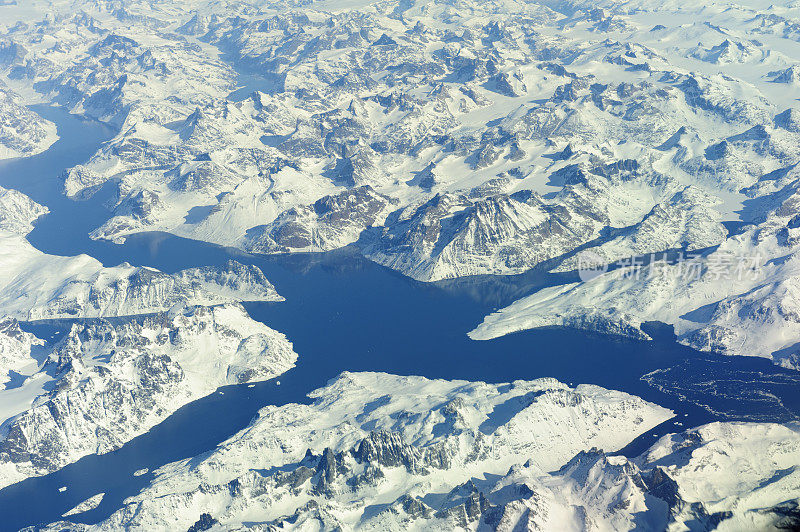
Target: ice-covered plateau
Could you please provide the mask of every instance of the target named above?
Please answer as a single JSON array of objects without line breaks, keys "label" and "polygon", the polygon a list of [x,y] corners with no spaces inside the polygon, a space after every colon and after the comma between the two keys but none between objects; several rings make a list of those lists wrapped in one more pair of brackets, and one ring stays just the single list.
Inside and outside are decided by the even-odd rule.
[{"label": "ice-covered plateau", "polygon": [[158,470],[154,482],[104,522],[90,526],[62,522],[50,526],[50,530],[168,529],[206,526],[221,530],[615,530],[758,529],[797,524],[797,454],[800,449],[800,428],[795,425],[717,423],[666,436],[635,460],[612,453],[642,431],[672,416],[670,412],[629,395],[592,386],[569,387],[550,378],[499,385],[395,376],[375,373],[345,373],[312,394],[312,404],[264,408],[250,426],[202,457],[167,465]]}]

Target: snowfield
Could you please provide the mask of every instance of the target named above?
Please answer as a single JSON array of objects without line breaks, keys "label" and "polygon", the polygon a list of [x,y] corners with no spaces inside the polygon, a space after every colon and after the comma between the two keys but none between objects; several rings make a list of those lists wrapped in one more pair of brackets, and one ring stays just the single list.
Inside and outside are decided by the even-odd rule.
[{"label": "snowfield", "polygon": [[[136,233],[158,231],[260,254],[326,252],[350,246],[372,261],[418,281],[433,282],[474,276],[559,273],[571,281],[536,291],[488,315],[469,335],[483,341],[527,329],[557,326],[649,340],[642,324],[656,320],[673,326],[679,342],[705,352],[765,358],[792,371],[800,368],[800,9],[795,2],[607,0],[219,0],[0,0],[0,177],[5,159],[37,156],[58,140],[56,125],[37,115],[35,104],[54,106],[110,124],[116,133],[90,156],[59,174],[59,189],[70,199],[105,207],[108,214],[86,231],[93,240],[120,244]],[[346,371],[309,395],[310,403],[263,407],[248,426],[204,454],[162,466],[143,489],[88,526],[80,516],[109,504],[105,488],[68,510],[47,530],[713,530],[776,530],[800,528],[800,428],[797,423],[714,423],[663,436],[637,458],[615,454],[632,441],[674,416],[674,412],[623,392],[543,378],[495,384]],[[191,267],[172,273],[126,263],[109,268],[89,255],[55,256],[27,241],[35,221],[57,206],[38,204],[19,191],[0,187],[0,489],[30,477],[46,475],[91,454],[110,453],[221,386],[273,379],[303,361],[285,335],[250,317],[240,303],[283,301],[260,268],[231,261],[220,267]],[[67,323],[64,335],[47,339],[25,331],[38,319]],[[589,256],[599,275],[579,275]]]},{"label": "snowfield", "polygon": [[[30,347],[38,340],[21,334],[14,321],[5,321],[0,337],[4,359],[11,358],[0,369],[5,374],[13,370],[20,384],[0,391],[0,422],[4,428],[0,446],[0,486],[6,486],[29,476],[47,474],[88,454],[110,452],[162,421],[184,404],[213,392],[218,386],[270,379],[293,367],[298,356],[285,336],[250,318],[241,306],[233,304],[214,307],[193,307],[138,319],[130,318],[118,324],[100,320],[77,324],[48,352],[34,356]],[[6,354],[10,342],[12,357]]]},{"label": "snowfield", "polygon": [[612,452],[642,431],[672,416],[670,412],[627,395],[592,386],[568,387],[550,378],[499,385],[431,380],[370,373],[346,373],[311,394],[313,404],[264,408],[252,425],[204,456],[159,468],[155,482],[107,520],[94,526],[52,524],[47,530],[70,526],[77,530],[164,529],[210,522],[220,529],[359,530],[630,530],[684,530],[688,527],[725,530],[766,529],[795,522],[797,483],[796,457],[800,449],[800,427],[793,425],[717,423],[664,437],[634,461]]}]

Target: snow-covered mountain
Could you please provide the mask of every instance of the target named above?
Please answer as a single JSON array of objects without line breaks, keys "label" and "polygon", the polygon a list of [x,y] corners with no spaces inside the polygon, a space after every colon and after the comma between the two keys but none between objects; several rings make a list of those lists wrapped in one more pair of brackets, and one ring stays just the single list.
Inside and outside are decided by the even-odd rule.
[{"label": "snow-covered mountain", "polygon": [[[35,156],[57,141],[56,126],[38,115],[34,104],[54,105],[114,125],[115,136],[60,175],[64,193],[74,201],[101,202],[109,211],[89,236],[119,244],[135,232],[162,231],[260,254],[330,251],[350,245],[374,262],[425,282],[488,274],[574,273],[590,263],[593,273],[576,282],[537,291],[486,317],[469,335],[479,341],[530,328],[560,326],[649,339],[641,325],[652,320],[673,325],[679,341],[702,351],[768,358],[786,368],[800,370],[800,106],[800,9],[792,2],[605,0],[302,0],[39,0],[0,2],[0,159]],[[621,392],[542,379],[496,384],[346,372],[311,394],[312,403],[265,407],[247,428],[203,455],[163,466],[151,483],[95,526],[55,522],[53,530],[183,529],[578,530],[790,529],[800,527],[797,424],[715,423],[665,436],[635,459],[614,453],[674,414],[666,409]],[[109,268],[88,255],[54,256],[35,248],[26,238],[36,220],[56,208],[0,186],[0,486],[60,469],[84,456],[118,448],[221,385],[273,378],[302,360],[284,335],[249,317],[240,302],[283,300],[259,267],[232,261],[221,267],[189,267],[173,274],[125,263]],[[27,320],[68,320],[66,336],[47,342],[28,332]],[[102,504],[99,492],[63,516],[67,519]],[[669,250],[670,260],[638,261]]]},{"label": "snow-covered mountain", "polygon": [[[111,451],[160,422],[182,405],[209,394],[222,385],[269,379],[292,368],[297,357],[286,337],[249,317],[238,301],[279,301],[283,300],[259,268],[230,261],[224,268],[198,267],[167,274],[149,268],[126,265],[108,268],[89,256],[65,257],[48,255],[34,248],[25,238],[35,220],[49,211],[17,191],[0,188],[0,395],[0,487],[30,476],[45,474],[89,454]],[[17,319],[124,317],[115,321],[91,320],[73,324],[67,336],[51,346],[20,328]]]},{"label": "snow-covered mountain", "polygon": [[701,350],[730,354],[768,357],[784,367],[799,368],[797,344],[800,339],[800,327],[798,322],[797,251],[794,235],[797,231],[796,194],[798,181],[790,170],[776,183],[759,183],[774,192],[749,202],[751,211],[761,222],[728,239],[714,251],[674,264],[659,261],[647,266],[629,265],[583,282],[545,289],[524,298],[488,317],[470,335],[475,339],[488,339],[522,329],[558,325],[617,332],[645,336],[640,327],[643,322],[657,320],[674,325],[680,341]]},{"label": "snow-covered mountain", "polygon": [[[760,11],[745,5],[696,7],[642,3],[635,10],[612,2],[597,9],[579,3],[484,2],[456,7],[436,2],[363,2],[341,9],[322,4],[196,5],[179,1],[157,10],[148,2],[129,1],[121,8],[113,3],[87,4],[83,11],[60,10],[44,23],[9,25],[3,64],[9,81],[52,100],[120,125],[120,133],[86,162],[65,172],[65,191],[86,199],[108,181],[117,189],[112,215],[92,236],[119,242],[131,233],[156,229],[263,253],[329,250],[356,242],[368,257],[424,281],[487,273],[511,275],[535,267],[575,269],[575,252],[588,248],[606,262],[675,248],[704,249],[727,240],[722,221],[755,221],[741,202],[769,194],[760,184],[799,160],[796,100],[786,92],[799,45],[790,30],[792,7]],[[46,45],[42,33],[59,45]]]},{"label": "snow-covered mountain", "polygon": [[486,475],[487,479],[499,479],[514,464],[530,459],[529,466],[541,474],[559,468],[581,449],[597,446],[612,450],[623,447],[630,439],[673,416],[669,411],[626,394],[583,385],[573,389],[551,378],[500,385],[394,376],[377,373],[345,373],[312,394],[313,404],[264,408],[250,426],[202,458],[171,464],[159,470],[154,484],[97,527],[101,529],[189,527],[207,513],[225,529],[241,527],[283,527],[307,529],[397,528],[412,525],[417,517],[431,527],[470,527],[489,506],[470,479]]},{"label": "snow-covered mountain", "polygon": [[47,208],[38,204],[25,195],[15,190],[0,187],[0,229],[6,238],[10,235],[17,235],[26,236],[33,228],[33,223],[39,218],[49,212]]},{"label": "snow-covered mountain", "polygon": [[259,268],[231,261],[224,267],[199,267],[168,274],[147,267],[135,267],[125,264],[107,269],[97,260],[88,256],[63,257],[45,254],[33,247],[25,238],[32,228],[32,222],[49,211],[18,192],[0,187],[0,313],[28,320],[60,318],[123,316],[164,311],[176,305],[212,305],[237,301],[278,301],[283,300]]},{"label": "snow-covered mountain", "polygon": [[[760,39],[724,38],[713,24],[674,25],[651,31],[660,10],[674,17],[694,17],[670,7],[644,7],[634,13],[613,6],[602,12],[566,5],[485,2],[460,8],[429,2],[360,2],[359,8],[336,9],[314,3],[300,8],[270,3],[249,7],[191,6],[198,10],[190,17],[180,2],[159,10],[144,2],[125,2],[125,9],[88,5],[82,13],[61,13],[47,24],[9,27],[5,70],[15,83],[40,90],[45,97],[120,125],[120,133],[88,161],[66,172],[65,187],[69,195],[86,198],[110,180],[119,192],[111,218],[93,232],[94,237],[120,241],[129,233],[157,229],[261,252],[323,251],[358,241],[362,235],[366,254],[407,274],[426,281],[481,273],[515,273],[553,260],[587,244],[602,245],[608,258],[684,246],[692,249],[718,244],[725,238],[720,219],[730,218],[740,188],[797,157],[797,133],[777,126],[776,116],[792,111],[793,101],[774,83],[778,66],[792,67],[789,52],[766,54],[777,37],[768,42],[745,8],[734,16],[712,10],[702,14],[712,20],[723,18],[738,34],[758,34]],[[749,70],[736,77],[718,74],[718,66],[747,64]],[[465,212],[434,208],[441,195],[459,204]],[[542,212],[524,213],[525,207],[501,207],[508,195]],[[57,48],[40,42],[40,32],[60,41]],[[688,38],[721,43],[687,47]]]},{"label": "snow-covered mountain", "polygon": [[313,404],[264,408],[252,425],[204,456],[161,467],[153,484],[105,521],[89,527],[61,522],[46,529],[101,530],[182,528],[324,530],[610,530],[757,529],[797,525],[796,454],[800,449],[797,425],[745,424],[713,424],[663,438],[634,461],[612,452],[648,427],[670,417],[669,412],[630,396],[584,385],[573,389],[551,379],[500,385],[402,378],[381,374],[346,373],[313,394]]},{"label": "snow-covered mountain", "polygon": [[68,333],[49,350],[34,354],[30,348],[40,340],[20,331],[14,320],[5,319],[0,326],[0,374],[5,382],[12,376],[15,382],[6,384],[0,391],[0,486],[5,486],[27,477],[51,472],[88,454],[110,452],[159,423],[184,404],[213,392],[218,386],[269,379],[293,367],[297,356],[285,336],[250,318],[241,306],[234,304],[212,307],[191,307],[137,319],[131,318],[112,323],[101,319],[72,325]]},{"label": "snow-covered mountain", "polygon": [[4,238],[0,237],[0,305],[2,312],[26,320],[87,317],[120,316],[150,313],[168,310],[175,305],[212,305],[237,301],[278,301],[282,300],[259,268],[231,261],[224,267],[199,267],[168,274],[146,267],[134,267],[127,264],[106,268],[89,256],[59,257],[43,254],[28,244],[23,237]]},{"label": "snow-covered mountain", "polygon": [[43,345],[44,341],[22,330],[17,319],[3,316],[0,320],[0,385],[5,386],[11,379],[11,372],[19,373],[32,364],[31,350],[33,346]]},{"label": "snow-covered mountain", "polygon": [[[10,91],[6,85],[0,79],[0,160],[12,158],[32,156],[42,152],[51,146],[58,138],[55,124],[49,122],[27,108],[19,96]],[[0,58],[10,53],[4,46],[0,45]]]}]

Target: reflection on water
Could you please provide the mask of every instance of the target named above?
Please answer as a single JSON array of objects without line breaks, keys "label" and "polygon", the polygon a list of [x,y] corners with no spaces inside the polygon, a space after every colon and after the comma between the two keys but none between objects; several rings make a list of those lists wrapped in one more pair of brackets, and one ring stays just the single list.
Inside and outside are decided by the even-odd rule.
[{"label": "reflection on water", "polygon": [[542,268],[537,268],[521,274],[504,276],[492,275],[481,275],[436,281],[428,284],[438,289],[452,293],[464,294],[476,301],[490,307],[493,311],[505,306],[542,288],[580,281],[577,272],[551,273]]},{"label": "reflection on water", "polygon": [[[666,432],[721,419],[749,419],[755,414],[769,417],[769,409],[758,403],[734,400],[749,393],[754,375],[762,375],[766,390],[779,399],[784,408],[774,419],[783,420],[799,411],[797,386],[771,384],[789,373],[759,360],[707,356],[675,343],[668,331],[654,329],[655,342],[645,342],[562,329],[526,331],[487,341],[471,341],[466,335],[487,313],[540,287],[575,280],[570,274],[558,275],[536,272],[504,277],[485,276],[428,284],[418,282],[366,260],[351,248],[329,253],[264,257],[160,233],[145,233],[132,236],[122,245],[91,241],[85,236],[105,215],[98,199],[76,204],[57,193],[59,171],[93,151],[112,132],[62,115],[57,122],[63,128],[90,129],[94,146],[70,155],[71,139],[42,156],[0,166],[0,185],[17,187],[53,209],[30,236],[32,243],[46,252],[62,254],[88,253],[108,266],[124,262],[155,267],[167,272],[200,265],[222,265],[230,259],[259,266],[287,301],[279,303],[246,303],[249,315],[288,335],[299,355],[298,366],[280,377],[281,387],[272,381],[231,387],[183,407],[158,426],[112,453],[87,457],[48,476],[30,479],[0,491],[0,512],[8,528],[58,520],[63,512],[98,492],[107,493],[97,508],[73,518],[85,523],[98,522],[119,507],[124,498],[136,494],[152,477],[151,473],[136,477],[135,471],[202,454],[246,426],[262,405],[307,401],[306,394],[344,371],[383,371],[396,374],[496,382],[553,377],[569,384],[590,383],[634,394],[674,410],[679,417],[638,438],[623,451],[632,456],[640,452]],[[49,338],[55,330],[70,325],[64,321],[24,324],[30,330]],[[702,375],[702,385],[693,377]]]}]

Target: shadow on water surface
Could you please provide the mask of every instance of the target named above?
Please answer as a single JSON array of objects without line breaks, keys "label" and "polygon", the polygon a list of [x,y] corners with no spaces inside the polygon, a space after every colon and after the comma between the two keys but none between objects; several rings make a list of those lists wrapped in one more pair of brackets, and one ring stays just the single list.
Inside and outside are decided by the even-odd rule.
[{"label": "shadow on water surface", "polygon": [[[479,380],[496,383],[550,376],[572,385],[587,383],[625,391],[674,410],[678,417],[637,438],[623,452],[634,456],[651,445],[656,436],[719,419],[761,419],[766,408],[734,399],[759,389],[779,397],[785,408],[775,420],[798,413],[797,388],[790,385],[799,374],[777,368],[762,360],[732,359],[703,355],[676,343],[667,329],[650,326],[656,341],[648,342],[555,328],[521,332],[488,341],[472,341],[465,335],[489,312],[539,288],[573,280],[572,274],[555,275],[537,272],[505,277],[484,276],[438,283],[422,283],[375,264],[348,248],[331,253],[264,257],[160,233],[143,233],[129,237],[124,245],[92,241],[85,235],[107,215],[95,199],[78,204],[56,193],[60,169],[83,160],[94,150],[86,149],[71,159],[57,146],[49,152],[27,167],[20,161],[0,167],[0,185],[18,188],[50,207],[53,213],[40,220],[29,240],[46,253],[67,254],[87,253],[109,266],[127,262],[173,272],[187,267],[224,264],[230,259],[259,266],[287,301],[279,303],[245,303],[249,315],[286,334],[299,354],[298,366],[274,380],[247,385],[229,386],[183,407],[157,426],[111,453],[88,456],[52,474],[19,482],[0,491],[0,513],[7,528],[57,521],[63,512],[99,492],[107,493],[97,508],[70,519],[91,524],[105,518],[152,480],[152,473],[134,477],[136,470],[152,470],[170,462],[203,454],[246,426],[263,406],[309,401],[306,395],[343,371],[376,371],[433,378]],[[68,321],[25,323],[24,327],[46,339],[70,326]],[[718,376],[725,382],[723,394],[704,393]],[[111,134],[95,124],[94,149]],[[504,420],[502,408],[483,426],[484,430]],[[736,372],[750,379],[736,388]],[[60,126],[75,118],[61,116]]]}]

